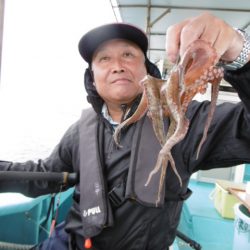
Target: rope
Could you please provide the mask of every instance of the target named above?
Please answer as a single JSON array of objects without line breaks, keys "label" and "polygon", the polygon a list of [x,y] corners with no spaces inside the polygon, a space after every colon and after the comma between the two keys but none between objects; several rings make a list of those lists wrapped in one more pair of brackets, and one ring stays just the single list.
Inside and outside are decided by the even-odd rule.
[{"label": "rope", "polygon": [[35,246],[33,245],[20,244],[12,243],[4,242],[0,241],[0,249],[5,250],[28,250],[32,248],[33,247]]}]

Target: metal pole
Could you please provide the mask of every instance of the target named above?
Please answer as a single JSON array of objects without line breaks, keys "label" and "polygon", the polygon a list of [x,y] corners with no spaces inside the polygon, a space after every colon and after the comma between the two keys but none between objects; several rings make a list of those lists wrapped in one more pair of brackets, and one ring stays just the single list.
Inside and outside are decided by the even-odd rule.
[{"label": "metal pole", "polygon": [[0,0],[0,84],[1,82],[1,72],[2,56],[2,47],[3,35],[4,19],[4,12],[5,0]]}]

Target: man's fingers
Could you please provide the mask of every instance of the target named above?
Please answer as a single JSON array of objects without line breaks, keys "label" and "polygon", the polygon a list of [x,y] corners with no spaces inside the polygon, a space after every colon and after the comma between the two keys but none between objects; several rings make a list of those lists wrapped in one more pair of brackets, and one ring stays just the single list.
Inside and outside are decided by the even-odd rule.
[{"label": "man's fingers", "polygon": [[204,13],[199,16],[185,20],[184,21],[172,26],[167,30],[166,45],[166,49],[168,60],[175,63],[177,58],[183,55],[189,45],[199,38],[211,44],[216,50],[218,55],[218,59],[222,57],[222,59],[229,60],[234,60],[240,52],[242,48],[243,44],[242,37],[230,26],[222,20],[208,13]]},{"label": "man's fingers", "polygon": [[235,30],[232,27],[228,26],[227,29],[224,29],[222,34],[218,38],[215,45],[214,45],[221,59],[229,62],[233,61],[237,58],[241,51],[242,50],[244,41],[242,36]]},{"label": "man's fingers", "polygon": [[182,56],[186,50],[188,46],[194,42],[195,40],[200,39],[202,32],[203,34],[204,26],[202,25],[196,25],[195,23],[191,22],[184,27],[183,28],[181,33],[180,42],[180,56]]},{"label": "man's fingers", "polygon": [[177,59],[179,56],[180,36],[182,29],[186,24],[187,21],[184,21],[180,23],[175,25],[170,26],[167,30],[166,35],[166,49],[167,57],[170,62],[175,63]]}]

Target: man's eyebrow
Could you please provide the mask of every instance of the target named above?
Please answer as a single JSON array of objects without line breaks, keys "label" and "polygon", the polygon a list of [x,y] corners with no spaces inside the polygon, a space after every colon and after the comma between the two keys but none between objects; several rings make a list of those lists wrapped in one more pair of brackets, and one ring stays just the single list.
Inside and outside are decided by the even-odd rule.
[{"label": "man's eyebrow", "polygon": [[[133,48],[137,48],[135,44],[134,46],[131,42],[131,44],[127,43],[123,44],[121,47],[127,48],[132,47]],[[96,52],[96,53],[103,52],[104,50],[104,52],[108,50],[104,47],[104,48],[97,49]]]}]

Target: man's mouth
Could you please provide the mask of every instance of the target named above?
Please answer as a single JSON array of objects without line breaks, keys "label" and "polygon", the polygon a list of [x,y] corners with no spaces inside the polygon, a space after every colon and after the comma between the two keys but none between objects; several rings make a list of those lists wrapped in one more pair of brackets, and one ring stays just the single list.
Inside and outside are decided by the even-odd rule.
[{"label": "man's mouth", "polygon": [[131,80],[127,78],[118,78],[114,80],[113,79],[112,83],[119,84],[126,84],[131,82]]}]

